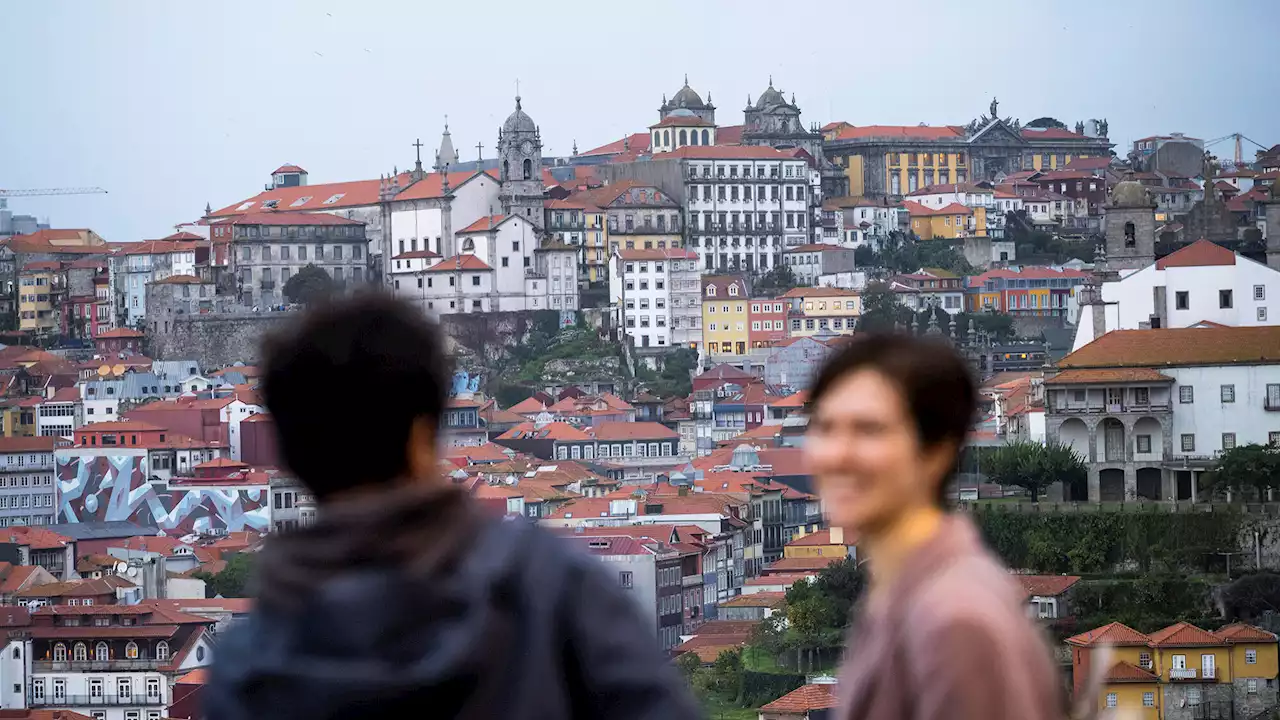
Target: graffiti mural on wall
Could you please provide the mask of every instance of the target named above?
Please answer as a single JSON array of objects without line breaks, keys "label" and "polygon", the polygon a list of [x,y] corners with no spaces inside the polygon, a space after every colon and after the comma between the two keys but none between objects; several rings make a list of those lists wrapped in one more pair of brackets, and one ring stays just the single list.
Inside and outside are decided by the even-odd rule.
[{"label": "graffiti mural on wall", "polygon": [[228,488],[165,488],[148,482],[145,455],[60,455],[56,457],[58,489],[58,522],[130,521],[141,525],[159,527],[171,535],[223,531],[256,530],[264,533],[270,526],[269,490],[267,486]]}]

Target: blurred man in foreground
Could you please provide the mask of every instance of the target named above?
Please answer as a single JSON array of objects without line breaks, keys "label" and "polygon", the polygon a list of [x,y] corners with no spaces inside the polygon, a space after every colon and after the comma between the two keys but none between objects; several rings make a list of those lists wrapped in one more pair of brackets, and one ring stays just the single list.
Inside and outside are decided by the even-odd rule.
[{"label": "blurred man in foreground", "polygon": [[266,343],[263,392],[278,429],[282,460],[316,496],[320,509],[316,525],[268,540],[259,562],[259,602],[253,616],[221,640],[206,695],[208,720],[383,717],[392,711],[456,718],[697,718],[696,705],[644,626],[636,608],[589,558],[576,556],[556,539],[523,522],[508,522],[483,514],[439,470],[437,447],[451,369],[441,333],[414,308],[380,295],[368,295],[309,312],[296,327]]}]

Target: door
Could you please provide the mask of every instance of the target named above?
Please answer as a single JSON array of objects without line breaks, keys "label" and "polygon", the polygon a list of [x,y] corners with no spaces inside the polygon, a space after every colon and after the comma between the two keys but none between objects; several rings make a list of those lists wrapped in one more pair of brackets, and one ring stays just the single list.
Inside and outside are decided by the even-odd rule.
[{"label": "door", "polygon": [[1124,441],[1124,425],[1117,420],[1108,419],[1105,426],[1105,458],[1107,462],[1119,462],[1125,460]]},{"label": "door", "polygon": [[1216,677],[1215,672],[1215,656],[1211,654],[1204,654],[1202,657],[1202,678],[1207,679],[1212,679]]}]

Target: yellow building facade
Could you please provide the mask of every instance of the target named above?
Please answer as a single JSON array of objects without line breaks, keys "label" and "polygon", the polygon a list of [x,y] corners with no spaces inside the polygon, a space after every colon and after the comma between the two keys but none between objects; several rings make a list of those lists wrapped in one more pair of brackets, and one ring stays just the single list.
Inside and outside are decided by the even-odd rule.
[{"label": "yellow building facade", "polygon": [[789,303],[788,337],[807,337],[825,333],[845,335],[855,333],[857,320],[862,311],[861,295],[857,292],[839,288],[817,287],[802,287],[793,289],[779,297]]},{"label": "yellow building facade", "polygon": [[25,265],[19,275],[19,329],[23,331],[38,332],[48,332],[57,329],[57,321],[54,311],[53,296],[55,279],[59,264],[55,262],[38,262]]},{"label": "yellow building facade", "polygon": [[[936,239],[953,239],[965,237],[975,234],[970,221],[974,216],[974,210],[956,203],[939,208],[927,207],[918,203],[908,201],[903,203],[909,212],[911,231],[923,240]],[[985,213],[983,229],[985,235]]]},{"label": "yellow building facade", "polygon": [[819,530],[795,537],[784,546],[784,558],[843,557],[849,556],[851,544],[847,543],[842,527],[831,528]]},{"label": "yellow building facade", "polygon": [[711,357],[746,355],[749,347],[749,309],[750,301],[744,279],[739,276],[705,276],[702,280],[702,320],[703,340],[707,355]]},{"label": "yellow building facade", "polygon": [[1239,622],[1211,632],[1182,621],[1147,635],[1119,623],[1112,623],[1065,640],[1071,649],[1075,690],[1081,693],[1090,675],[1098,669],[1092,667],[1100,647],[1109,646],[1111,655],[1098,702],[1101,709],[1125,712],[1131,716],[1157,720],[1169,717],[1184,717],[1188,708],[1202,707],[1213,717],[1249,717],[1277,703],[1276,680],[1280,675],[1275,634]]}]

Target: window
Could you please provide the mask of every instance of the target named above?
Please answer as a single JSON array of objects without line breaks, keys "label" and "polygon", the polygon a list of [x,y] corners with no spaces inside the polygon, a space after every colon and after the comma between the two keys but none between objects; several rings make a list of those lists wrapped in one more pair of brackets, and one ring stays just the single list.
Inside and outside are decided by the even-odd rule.
[{"label": "window", "polygon": [[633,588],[633,573],[630,571],[619,571],[619,584],[621,588],[628,589]]},{"label": "window", "polygon": [[88,656],[87,647],[83,642],[77,642],[73,647],[72,659],[76,662],[82,662],[87,661]]},{"label": "window", "polygon": [[1175,294],[1175,308],[1178,310],[1185,310],[1189,309],[1189,291],[1177,291]]},{"label": "window", "polygon": [[104,662],[109,660],[110,658],[109,646],[104,642],[100,642],[96,644],[94,653],[95,661]]},{"label": "window", "polygon": [[157,643],[155,650],[155,658],[158,660],[163,660],[167,661],[169,658],[169,647],[166,641],[161,641]]},{"label": "window", "polygon": [[67,659],[67,648],[65,644],[60,642],[55,645],[53,649],[53,658],[54,662],[65,662]]},{"label": "window", "polygon": [[1219,298],[1220,308],[1225,309],[1232,308],[1232,290],[1219,290]]},{"label": "window", "polygon": [[1256,678],[1248,678],[1247,681],[1247,694],[1256,694],[1258,691],[1258,682]]},{"label": "window", "polygon": [[1152,669],[1152,660],[1150,652],[1139,652],[1139,665],[1146,669]]},{"label": "window", "polygon": [[1181,449],[1185,452],[1191,452],[1195,450],[1195,438],[1194,434],[1181,434]]},{"label": "window", "polygon": [[1183,404],[1190,404],[1194,402],[1194,390],[1193,386],[1179,386],[1179,402]]},{"label": "window", "polygon": [[1257,664],[1257,651],[1253,649],[1249,649],[1245,651],[1245,664]]},{"label": "window", "polygon": [[1106,696],[1106,707],[1111,708],[1117,707],[1117,693],[1108,693]]},{"label": "window", "polygon": [[1236,433],[1222,433],[1222,450],[1228,450],[1233,449],[1236,445]]},{"label": "window", "polygon": [[138,659],[139,655],[139,649],[137,643],[133,641],[129,641],[126,645],[125,650],[125,655],[126,659]]},{"label": "window", "polygon": [[1267,307],[1257,307],[1256,312],[1257,320],[1264,323],[1267,319]]},{"label": "window", "polygon": [[1193,686],[1187,688],[1186,699],[1188,705],[1196,706],[1201,704],[1202,699],[1201,688]]},{"label": "window", "polygon": [[1155,703],[1154,692],[1144,692],[1142,701],[1144,707],[1154,707]]},{"label": "window", "polygon": [[1280,432],[1271,431],[1268,435],[1268,444],[1272,446],[1280,446]]},{"label": "window", "polygon": [[1143,454],[1151,452],[1151,435],[1136,435],[1136,442],[1137,446],[1136,451]]}]

